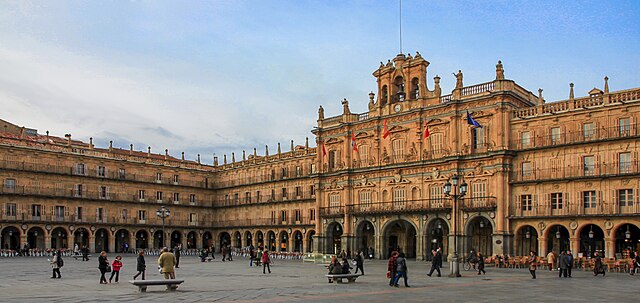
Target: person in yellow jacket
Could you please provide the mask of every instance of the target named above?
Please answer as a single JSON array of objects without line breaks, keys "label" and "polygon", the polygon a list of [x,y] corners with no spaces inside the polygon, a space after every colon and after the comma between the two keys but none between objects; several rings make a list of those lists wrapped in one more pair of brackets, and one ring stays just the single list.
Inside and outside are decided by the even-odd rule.
[{"label": "person in yellow jacket", "polygon": [[[173,253],[169,252],[168,248],[164,247],[163,252],[158,259],[158,264],[161,269],[161,271],[164,275],[165,279],[175,279],[175,272],[174,267],[176,263],[176,258]],[[167,289],[171,287],[170,285],[167,285]],[[177,285],[172,287],[177,288]]]}]

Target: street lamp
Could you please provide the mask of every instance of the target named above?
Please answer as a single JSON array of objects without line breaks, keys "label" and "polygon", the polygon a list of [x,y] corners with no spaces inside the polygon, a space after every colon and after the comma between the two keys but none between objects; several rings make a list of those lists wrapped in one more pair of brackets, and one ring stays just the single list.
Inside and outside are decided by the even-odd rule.
[{"label": "street lamp", "polygon": [[631,233],[629,229],[629,225],[627,225],[627,231],[625,233],[625,237],[626,239],[630,239],[631,237]]},{"label": "street lamp", "polygon": [[454,240],[453,255],[450,261],[450,272],[449,277],[461,277],[460,273],[459,264],[459,259],[457,251],[457,224],[458,226],[457,217],[457,209],[458,199],[463,197],[467,191],[467,183],[463,181],[458,188],[459,179],[459,175],[453,175],[450,180],[451,182],[447,181],[444,185],[444,192],[447,197],[452,197],[454,201],[453,206],[453,216]]},{"label": "street lamp", "polygon": [[164,248],[165,244],[165,218],[169,217],[170,215],[170,210],[165,207],[166,206],[161,206],[161,208],[156,211],[156,215],[160,218],[162,219],[162,245]]}]

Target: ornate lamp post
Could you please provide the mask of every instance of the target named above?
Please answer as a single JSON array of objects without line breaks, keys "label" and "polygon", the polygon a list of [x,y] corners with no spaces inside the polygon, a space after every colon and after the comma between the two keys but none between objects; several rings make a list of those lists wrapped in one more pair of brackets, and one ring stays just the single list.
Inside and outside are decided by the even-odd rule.
[{"label": "ornate lamp post", "polygon": [[460,273],[459,264],[459,259],[457,251],[457,239],[458,235],[457,230],[457,224],[458,226],[457,217],[458,211],[457,209],[458,199],[463,197],[467,191],[467,185],[464,181],[459,185],[459,179],[458,175],[455,175],[450,178],[451,182],[447,181],[444,186],[444,192],[446,196],[453,198],[453,219],[454,238],[453,255],[450,261],[450,272],[449,277],[461,277]]},{"label": "ornate lamp post", "polygon": [[165,247],[165,218],[169,217],[170,215],[170,210],[165,207],[166,206],[161,206],[161,208],[156,211],[156,215],[160,218],[162,219],[162,247]]}]

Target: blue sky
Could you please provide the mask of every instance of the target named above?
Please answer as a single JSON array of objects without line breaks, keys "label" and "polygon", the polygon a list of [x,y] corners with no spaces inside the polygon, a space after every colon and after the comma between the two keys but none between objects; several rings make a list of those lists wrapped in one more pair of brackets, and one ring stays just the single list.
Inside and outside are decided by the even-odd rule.
[{"label": "blue sky", "polygon": [[[183,150],[191,160],[199,152],[205,162],[211,162],[213,154],[250,152],[256,146],[261,154],[267,144],[272,152],[279,141],[287,151],[291,139],[301,145],[316,123],[318,105],[324,105],[327,117],[340,114],[342,98],[349,99],[352,112],[366,111],[369,91],[376,91],[376,82],[371,74],[381,62],[393,58],[399,51],[398,1],[179,1],[5,1],[0,4],[0,101],[4,109],[0,118],[61,136],[66,132],[84,141],[91,137],[102,147],[114,139],[114,145],[127,148],[132,142],[139,151],[151,145],[153,152],[163,152],[166,147],[176,157]],[[611,90],[640,87],[640,3],[634,1],[419,1],[403,0],[403,51],[414,54],[418,50],[429,62],[428,79],[440,74],[444,92],[452,91],[455,80],[450,72],[462,69],[466,85],[493,80],[496,61],[503,60],[506,77],[535,92],[541,86],[548,101],[567,99],[569,82],[575,83],[576,96],[584,95],[593,87],[602,88],[604,75],[609,77]]]}]

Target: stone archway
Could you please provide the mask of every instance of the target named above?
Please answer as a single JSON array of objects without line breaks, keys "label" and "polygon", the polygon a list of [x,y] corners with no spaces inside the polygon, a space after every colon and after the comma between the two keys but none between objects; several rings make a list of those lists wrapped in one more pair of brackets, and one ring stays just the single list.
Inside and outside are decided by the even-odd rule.
[{"label": "stone archway", "polygon": [[[570,250],[570,234],[567,228],[558,224],[550,226],[546,229],[547,237],[546,235],[547,247],[547,251],[543,253],[545,254],[552,251],[559,255],[561,251]],[[543,256],[542,251],[538,253]]]},{"label": "stone archway", "polygon": [[130,248],[130,238],[129,231],[125,229],[119,229],[115,234],[115,248],[114,248],[116,252],[127,253],[129,252]]},{"label": "stone archway", "polygon": [[284,252],[289,251],[289,245],[288,240],[289,240],[287,231],[281,231],[278,237],[279,243],[279,247],[278,249],[280,252]]},{"label": "stone archway", "polygon": [[33,227],[27,231],[27,243],[30,249],[44,249],[45,247],[45,233],[43,229],[39,227]]},{"label": "stone archway", "polygon": [[238,231],[237,230],[234,234],[234,245],[232,245],[236,248],[242,248],[242,237],[240,232]]},{"label": "stone archway", "polygon": [[633,257],[633,252],[637,252],[640,253],[640,228],[634,224],[628,223],[619,226],[614,234],[614,239],[615,243],[614,247],[614,251],[616,258],[628,258]]},{"label": "stone archway", "polygon": [[54,228],[51,232],[51,246],[49,246],[53,249],[65,249],[69,248],[68,243],[68,236],[67,231],[65,228],[61,227],[56,227],[58,228]]},{"label": "stone archway", "polygon": [[100,252],[102,251],[109,252],[109,231],[103,228],[101,228],[95,231],[95,252]]},{"label": "stone archway", "polygon": [[372,222],[366,220],[362,220],[358,225],[356,231],[356,250],[362,251],[364,256],[368,256],[368,251],[373,249],[376,245],[375,236],[376,232],[375,231],[375,227]]},{"label": "stone archway", "polygon": [[256,231],[256,244],[259,249],[264,249],[265,245],[264,240],[264,235],[262,231]]},{"label": "stone archway", "polygon": [[275,234],[273,231],[269,231],[267,234],[267,245],[266,249],[270,251],[276,251],[276,239]]},{"label": "stone archway", "polygon": [[405,219],[399,219],[387,223],[383,229],[383,251],[385,258],[389,257],[392,251],[404,252],[407,258],[416,258],[416,237],[417,233],[414,225]]},{"label": "stone archway", "polygon": [[195,231],[192,231],[187,234],[187,249],[195,249],[197,246],[197,235]]},{"label": "stone archway", "polygon": [[539,241],[538,233],[535,227],[528,225],[524,225],[518,229],[515,236],[516,240],[516,244],[515,251],[516,256],[528,256],[531,251],[538,253]]},{"label": "stone archway", "polygon": [[337,222],[333,222],[327,226],[326,236],[327,234],[326,240],[325,253],[330,254],[340,254],[342,250],[342,245],[343,247],[342,240],[343,228],[341,224]]},{"label": "stone archway", "polygon": [[493,241],[492,237],[493,233],[493,227],[490,221],[486,218],[482,216],[478,216],[469,221],[467,227],[467,231],[466,235],[467,239],[467,251],[471,251],[480,252],[484,256],[493,256]]},{"label": "stone archway", "polygon": [[148,245],[149,234],[146,230],[142,229],[137,231],[135,236],[136,238],[136,249],[147,249],[149,244]]},{"label": "stone archway", "polygon": [[182,238],[183,236],[181,231],[175,230],[171,233],[170,239],[171,239],[170,247],[173,248],[177,246],[182,243]]},{"label": "stone archway", "polygon": [[307,247],[306,251],[309,253],[315,252],[314,251],[314,241],[313,237],[314,237],[316,233],[315,230],[309,230],[311,231],[307,231],[306,235],[307,241]]},{"label": "stone archway", "polygon": [[440,248],[445,261],[448,255],[449,243],[449,227],[446,221],[442,218],[436,218],[428,222],[427,227],[424,231],[425,233],[425,242],[423,248],[424,260],[432,260],[433,258],[432,250],[436,250]]},{"label": "stone archway", "polygon": [[207,231],[208,232],[204,232],[202,238],[203,248],[211,248],[211,247],[213,244],[212,237],[211,233]]},{"label": "stone archway", "polygon": [[164,238],[164,234],[162,230],[158,230],[153,233],[153,247],[156,249],[162,249],[164,246],[165,241]]},{"label": "stone archway", "polygon": [[292,237],[294,242],[293,249],[294,252],[303,252],[303,238],[302,233],[298,230],[294,232]]},{"label": "stone archway", "polygon": [[245,242],[245,246],[248,247],[253,245],[252,236],[251,232],[249,231],[245,231],[244,236]]},{"label": "stone archway", "polygon": [[583,255],[589,257],[593,257],[595,252],[598,252],[601,257],[605,257],[605,249],[606,245],[604,239],[604,232],[598,225],[594,224],[587,224],[581,228],[579,235],[580,235],[580,240],[579,253],[583,253]]},{"label": "stone archway", "polygon": [[221,251],[222,247],[226,246],[231,244],[231,238],[230,234],[226,232],[222,232],[219,236],[219,243],[218,250]]},{"label": "stone archway", "polygon": [[21,247],[20,246],[20,237],[21,233],[19,229],[13,226],[9,226],[2,229],[1,240],[2,248],[10,250],[19,251]]}]

